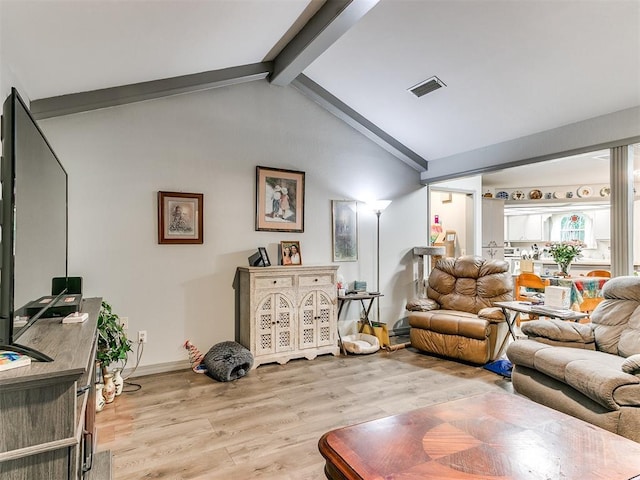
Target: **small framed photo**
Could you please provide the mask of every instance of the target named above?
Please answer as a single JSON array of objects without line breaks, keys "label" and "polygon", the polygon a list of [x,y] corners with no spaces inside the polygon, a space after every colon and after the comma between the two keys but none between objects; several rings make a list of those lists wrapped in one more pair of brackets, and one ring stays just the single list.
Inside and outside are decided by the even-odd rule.
[{"label": "small framed photo", "polygon": [[305,172],[256,166],[256,216],[255,227],[256,231],[304,232],[304,206],[305,184]]},{"label": "small framed photo", "polygon": [[357,212],[357,201],[348,201],[332,200],[332,230],[333,262],[342,262],[357,261],[358,257]]},{"label": "small framed photo", "polygon": [[264,267],[272,266],[271,265],[267,251],[265,247],[259,247],[258,249],[262,259],[262,263]]},{"label": "small framed photo", "polygon": [[281,265],[289,266],[290,265],[302,265],[302,261],[300,249],[300,245],[299,241],[280,241],[280,261]]},{"label": "small framed photo", "polygon": [[158,244],[203,244],[203,194],[158,191]]}]

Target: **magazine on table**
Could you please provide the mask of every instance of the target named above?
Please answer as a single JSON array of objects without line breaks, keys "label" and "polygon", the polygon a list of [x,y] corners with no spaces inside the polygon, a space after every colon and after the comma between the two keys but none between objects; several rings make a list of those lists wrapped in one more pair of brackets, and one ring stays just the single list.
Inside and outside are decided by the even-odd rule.
[{"label": "magazine on table", "polygon": [[27,366],[31,364],[31,357],[15,352],[3,350],[0,350],[0,371],[2,371],[20,367],[23,366]]},{"label": "magazine on table", "polygon": [[532,313],[547,314],[556,316],[560,318],[565,317],[571,317],[575,316],[577,312],[573,310],[542,305],[532,305],[531,310]]}]

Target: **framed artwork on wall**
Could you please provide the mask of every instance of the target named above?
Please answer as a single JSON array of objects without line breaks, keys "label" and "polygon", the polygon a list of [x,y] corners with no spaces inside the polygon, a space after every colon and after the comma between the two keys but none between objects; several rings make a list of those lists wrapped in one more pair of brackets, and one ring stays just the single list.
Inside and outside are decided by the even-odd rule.
[{"label": "framed artwork on wall", "polygon": [[203,244],[203,194],[192,193],[158,191],[158,244]]},{"label": "framed artwork on wall", "polygon": [[333,262],[342,262],[357,261],[358,257],[357,214],[357,201],[352,201],[332,200],[332,235],[333,257]]},{"label": "framed artwork on wall", "polygon": [[280,241],[280,264],[285,266],[294,265],[302,265],[302,262],[300,248],[300,243],[297,241]]},{"label": "framed artwork on wall", "polygon": [[256,231],[304,232],[304,206],[305,184],[305,172],[256,166],[256,212],[255,227]]}]

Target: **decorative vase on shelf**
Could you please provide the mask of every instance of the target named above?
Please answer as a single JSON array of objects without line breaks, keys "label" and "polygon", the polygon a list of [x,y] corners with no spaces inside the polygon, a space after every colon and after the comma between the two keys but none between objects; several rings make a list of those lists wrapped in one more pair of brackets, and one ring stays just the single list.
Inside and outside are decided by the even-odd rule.
[{"label": "decorative vase on shelf", "polygon": [[121,368],[117,368],[113,370],[113,380],[115,387],[115,395],[118,396],[122,393],[124,384],[124,381],[121,375]]},{"label": "decorative vase on shelf", "polygon": [[104,384],[100,383],[96,385],[96,412],[98,412],[102,411],[105,405],[105,399],[103,395],[103,392]]},{"label": "decorative vase on shelf", "polygon": [[111,403],[114,401],[116,388],[114,383],[112,374],[105,374],[104,377],[104,398],[106,403]]}]

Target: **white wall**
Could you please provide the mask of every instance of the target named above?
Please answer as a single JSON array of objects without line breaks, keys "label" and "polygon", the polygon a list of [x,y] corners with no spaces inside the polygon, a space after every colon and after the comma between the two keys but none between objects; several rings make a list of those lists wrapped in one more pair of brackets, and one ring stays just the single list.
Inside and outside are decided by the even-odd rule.
[{"label": "white wall", "polygon": [[[390,199],[394,201],[381,217],[381,282],[383,319],[392,325],[404,319],[404,305],[413,292],[411,247],[424,244],[426,233],[426,194],[415,171],[293,89],[276,87],[260,81],[46,120],[39,123],[68,172],[70,181],[70,274],[84,276],[85,296],[103,296],[119,315],[129,317],[131,336],[141,329],[149,332],[141,365],[151,366],[187,360],[187,352],[180,346],[189,338],[203,351],[219,341],[234,339],[234,291],[232,287],[236,266],[246,265],[248,256],[264,245],[275,264],[280,240],[300,240],[305,264],[331,264],[331,199]],[[306,175],[305,233],[255,232],[255,165],[305,171]],[[204,193],[204,245],[157,245],[156,194],[160,190]],[[340,272],[349,282],[359,278],[375,286],[375,215],[359,204],[359,262],[340,264]]]},{"label": "white wall", "polygon": [[[473,240],[466,239],[466,245],[473,245],[473,251],[466,251],[467,254],[481,255],[482,249],[482,203],[481,199],[482,193],[482,177],[479,175],[475,175],[456,179],[434,183],[429,187],[435,191],[448,191],[455,192],[455,191],[474,194],[473,211],[464,210],[460,215],[464,215],[471,216],[473,223]],[[430,217],[437,213],[436,210],[441,206],[432,204],[430,208]],[[457,221],[464,223],[462,217]]]},{"label": "white wall", "polygon": [[[455,256],[459,256],[463,254],[472,254],[474,251],[467,251],[466,243],[467,235],[467,215],[473,215],[473,211],[467,214],[467,195],[462,193],[452,192],[443,192],[431,188],[430,202],[432,215],[431,216],[432,222],[435,215],[439,215],[439,221],[444,231],[456,231]],[[450,200],[446,201],[449,197],[450,195]],[[472,246],[474,242],[470,242]]]}]

